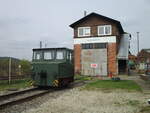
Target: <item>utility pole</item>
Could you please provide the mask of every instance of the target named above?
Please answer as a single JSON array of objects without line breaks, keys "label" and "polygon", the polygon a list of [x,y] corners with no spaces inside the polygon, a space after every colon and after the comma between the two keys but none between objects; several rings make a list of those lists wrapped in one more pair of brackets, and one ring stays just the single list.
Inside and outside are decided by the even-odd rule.
[{"label": "utility pole", "polygon": [[86,13],[88,12],[84,11],[84,17],[88,14]]},{"label": "utility pole", "polygon": [[139,52],[139,32],[137,32],[137,56]]},{"label": "utility pole", "polygon": [[9,59],[9,85],[11,82],[11,56]]},{"label": "utility pole", "polygon": [[139,51],[139,32],[137,32],[137,58],[138,70],[139,68],[139,55],[138,57]]}]

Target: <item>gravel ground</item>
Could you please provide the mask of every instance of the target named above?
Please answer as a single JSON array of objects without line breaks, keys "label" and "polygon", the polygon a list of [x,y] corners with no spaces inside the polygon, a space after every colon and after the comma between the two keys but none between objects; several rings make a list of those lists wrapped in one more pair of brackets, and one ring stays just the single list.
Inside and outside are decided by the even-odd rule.
[{"label": "gravel ground", "polygon": [[141,107],[147,105],[146,101],[150,96],[148,95],[144,95],[143,93],[137,92],[126,92],[119,90],[114,91],[107,93],[106,93],[102,91],[89,91],[81,90],[78,88],[74,88],[74,89],[67,91],[60,95],[55,98],[52,98],[48,100],[44,103],[39,106],[38,108],[34,108],[29,110],[24,111],[21,113],[138,113]]},{"label": "gravel ground", "polygon": [[62,90],[54,92],[52,92],[48,94],[42,96],[34,99],[30,101],[22,103],[17,105],[9,106],[6,108],[2,110],[0,110],[0,113],[21,113],[22,111],[26,111],[30,109],[35,108],[33,109],[39,108],[40,105],[46,102],[51,99],[55,99],[56,98],[60,96],[58,95],[60,95],[67,91],[68,89],[64,90]]},{"label": "gravel ground", "polygon": [[[143,106],[148,106],[147,101],[150,97],[149,93],[135,92],[128,92],[121,90],[101,91],[103,90],[96,91],[92,91],[80,90],[80,87],[77,88],[69,89],[62,90],[47,94],[44,96],[40,97],[28,102],[23,103],[19,105],[15,105],[6,109],[2,111],[0,111],[0,113],[139,113],[139,112]],[[129,77],[127,76],[122,76],[121,79],[131,79],[136,81],[140,81],[138,76]],[[144,86],[147,91],[147,84],[142,86],[143,88]],[[144,83],[143,82],[142,80],[139,84],[140,84]]]}]

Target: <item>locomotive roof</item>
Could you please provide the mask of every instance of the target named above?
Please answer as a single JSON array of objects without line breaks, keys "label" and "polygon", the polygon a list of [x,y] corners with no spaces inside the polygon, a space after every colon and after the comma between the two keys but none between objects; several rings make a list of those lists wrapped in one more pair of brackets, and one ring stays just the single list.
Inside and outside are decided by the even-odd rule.
[{"label": "locomotive roof", "polygon": [[64,47],[60,47],[62,48],[36,48],[32,49],[33,51],[46,50],[67,50],[72,51],[74,50]]}]

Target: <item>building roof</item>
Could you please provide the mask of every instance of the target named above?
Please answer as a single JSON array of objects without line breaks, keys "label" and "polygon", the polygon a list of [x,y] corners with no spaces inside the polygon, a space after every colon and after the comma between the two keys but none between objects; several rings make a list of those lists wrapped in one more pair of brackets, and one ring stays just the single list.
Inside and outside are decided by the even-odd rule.
[{"label": "building roof", "polygon": [[142,49],[141,52],[142,50],[148,53],[150,53],[150,49]]},{"label": "building roof", "polygon": [[118,27],[120,32],[123,33],[124,33],[124,31],[122,27],[120,22],[116,20],[102,15],[92,12],[93,13],[91,13],[88,15],[82,18],[70,25],[70,27],[74,28],[77,24],[79,24],[89,18],[95,16],[95,17],[102,18],[108,21],[110,21],[116,23],[116,24]]},{"label": "building roof", "polygon": [[68,50],[72,51],[73,50],[65,47],[59,47],[57,48],[34,48],[31,50],[36,51],[51,50]]}]

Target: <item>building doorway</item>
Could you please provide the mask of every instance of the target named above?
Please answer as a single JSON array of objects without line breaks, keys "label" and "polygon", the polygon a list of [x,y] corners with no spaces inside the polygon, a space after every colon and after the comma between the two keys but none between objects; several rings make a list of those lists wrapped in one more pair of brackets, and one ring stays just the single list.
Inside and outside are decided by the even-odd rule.
[{"label": "building doorway", "polygon": [[127,60],[118,60],[118,70],[119,74],[126,74],[127,72]]}]

